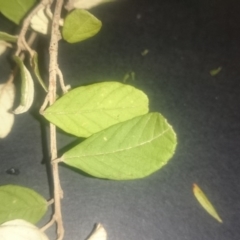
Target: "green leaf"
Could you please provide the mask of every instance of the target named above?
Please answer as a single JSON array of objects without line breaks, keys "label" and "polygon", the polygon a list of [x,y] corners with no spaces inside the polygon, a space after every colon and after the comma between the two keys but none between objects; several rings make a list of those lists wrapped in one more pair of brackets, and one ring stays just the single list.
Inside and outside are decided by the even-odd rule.
[{"label": "green leaf", "polygon": [[76,9],[69,13],[66,17],[64,21],[64,23],[62,31],[63,37],[67,42],[72,43],[79,42],[87,39],[95,35],[100,31],[102,24],[98,19],[87,11],[85,10],[80,9]]},{"label": "green leaf", "polygon": [[0,32],[0,40],[1,40],[9,42],[16,42],[18,37],[16,36],[11,35],[5,32]]},{"label": "green leaf", "polygon": [[0,0],[0,13],[1,11],[3,15],[12,21],[17,24],[19,24],[23,18],[32,7],[33,7],[36,2],[36,0]]},{"label": "green leaf", "polygon": [[196,198],[203,208],[214,218],[219,222],[222,223],[222,219],[219,216],[217,212],[202,190],[199,188],[197,184],[193,184],[193,192]]},{"label": "green leaf", "polygon": [[38,56],[37,52],[34,52],[33,58],[31,60],[31,66],[33,67],[34,73],[41,86],[42,86],[46,93],[47,92],[48,92],[47,88],[40,74],[38,64]]},{"label": "green leaf", "polygon": [[20,57],[14,56],[13,58],[18,65],[20,69],[21,73],[21,79],[22,83],[21,88],[21,102],[17,109],[16,109],[12,112],[15,114],[25,113],[24,112],[28,111],[31,106],[33,102],[34,94],[34,87],[33,80],[30,73],[26,67]]},{"label": "green leaf", "polygon": [[38,222],[45,214],[47,210],[48,204],[46,200],[40,195],[31,189],[15,185],[6,185],[0,187],[0,224],[7,221],[15,219],[23,219],[29,222],[34,223]]},{"label": "green leaf", "polygon": [[213,69],[211,70],[210,73],[211,76],[215,76],[219,74],[222,69],[222,67],[217,67],[219,68]]},{"label": "green leaf", "polygon": [[61,160],[68,165],[79,169],[95,177],[102,178],[120,180],[134,179],[146,177],[164,166],[173,155],[176,147],[176,135],[174,131],[163,116],[158,113],[150,113],[112,126],[100,132],[93,135],[80,144],[63,154]]},{"label": "green leaf", "polygon": [[148,98],[143,92],[131,86],[115,82],[102,82],[83,87],[79,87],[70,91],[58,100],[51,106],[45,110],[43,114],[45,118],[63,130],[74,135],[81,137],[87,137],[108,127],[117,123],[122,122],[137,116],[142,115],[148,112]]}]

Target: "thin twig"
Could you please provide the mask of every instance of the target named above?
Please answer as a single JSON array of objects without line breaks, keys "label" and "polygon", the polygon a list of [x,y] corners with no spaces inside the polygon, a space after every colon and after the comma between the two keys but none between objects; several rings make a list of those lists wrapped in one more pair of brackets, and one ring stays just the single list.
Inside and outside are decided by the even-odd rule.
[{"label": "thin twig", "polygon": [[40,114],[43,115],[43,113],[47,106],[49,102],[49,95],[48,92],[41,107],[39,111]]},{"label": "thin twig", "polygon": [[61,70],[60,71],[59,67],[57,67],[57,73],[59,80],[61,88],[64,94],[68,92],[68,88],[65,86],[63,76]]},{"label": "thin twig", "polygon": [[44,232],[55,223],[55,219],[53,217],[49,222],[40,229],[43,233]]},{"label": "thin twig", "polygon": [[[58,42],[61,37],[59,29],[59,20],[61,16],[61,12],[63,4],[63,0],[57,0],[56,3],[52,22],[51,37],[49,51],[50,55],[49,72],[49,102],[51,106],[56,100],[56,86],[58,63],[57,65],[58,49]],[[63,194],[61,189],[59,176],[58,163],[54,161],[57,157],[56,129],[56,125],[50,124],[50,138],[51,156],[52,170],[53,174],[54,194],[54,213],[53,218],[55,219],[57,226],[57,233],[58,237],[57,240],[62,240],[64,235],[64,231],[63,224],[61,209],[61,199]]]},{"label": "thin twig", "polygon": [[[18,65],[16,65],[10,74],[8,79],[7,82],[13,82],[17,74],[19,69]],[[28,45],[31,46],[35,40],[37,36],[37,33],[33,32],[32,31],[27,41]],[[21,60],[24,60],[25,56],[23,52],[22,52],[19,57],[20,57]]]},{"label": "thin twig", "polygon": [[48,201],[48,206],[53,204],[54,203],[54,199],[52,199]]},{"label": "thin twig", "polygon": [[15,55],[18,56],[22,51],[23,50],[27,50],[32,57],[33,55],[33,51],[29,46],[26,41],[25,36],[30,24],[32,17],[40,10],[45,8],[47,6],[52,4],[53,0],[41,0],[37,6],[32,10],[24,20],[22,26],[21,30],[19,34],[18,40],[17,42],[18,48]]}]

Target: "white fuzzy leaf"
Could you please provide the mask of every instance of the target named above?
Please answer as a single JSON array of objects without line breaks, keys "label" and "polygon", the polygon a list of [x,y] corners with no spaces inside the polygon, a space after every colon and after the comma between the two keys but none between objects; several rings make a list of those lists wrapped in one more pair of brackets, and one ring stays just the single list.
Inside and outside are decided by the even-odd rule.
[{"label": "white fuzzy leaf", "polygon": [[91,235],[87,240],[106,240],[107,238],[107,233],[103,226],[100,224],[98,224],[95,229],[93,233]]},{"label": "white fuzzy leaf", "polygon": [[34,225],[24,220],[18,219],[14,220],[12,220],[4,223],[1,225],[0,226],[0,239],[3,240],[49,240],[47,236],[42,232]]},{"label": "white fuzzy leaf", "polygon": [[7,136],[11,130],[12,126],[14,122],[14,115],[11,111],[14,102],[15,94],[15,87],[13,83],[7,83],[3,84],[0,84],[0,138],[3,138]]},{"label": "white fuzzy leaf", "polygon": [[45,11],[45,9],[42,9],[38,11],[37,14],[35,14],[31,20],[31,26],[34,30],[43,34],[47,34],[48,33],[49,19],[46,14]]},{"label": "white fuzzy leaf", "polygon": [[98,5],[106,2],[110,2],[114,0],[74,0],[73,5],[74,8],[79,9],[89,9],[94,7]]},{"label": "white fuzzy leaf", "polygon": [[[30,25],[32,29],[43,34],[48,34],[49,30],[49,23],[53,16],[53,15],[50,8],[45,8],[47,9],[40,9],[33,17],[30,22]],[[62,26],[63,26],[63,19],[60,19],[59,21],[59,25]]]}]

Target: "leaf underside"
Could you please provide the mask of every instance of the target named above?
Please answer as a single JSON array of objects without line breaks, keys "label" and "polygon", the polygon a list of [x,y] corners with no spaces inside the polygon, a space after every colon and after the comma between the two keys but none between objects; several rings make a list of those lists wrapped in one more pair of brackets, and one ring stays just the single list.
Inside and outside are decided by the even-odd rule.
[{"label": "leaf underside", "polygon": [[29,222],[34,223],[38,222],[45,214],[47,210],[47,201],[40,195],[31,189],[15,185],[6,185],[0,187],[0,224],[7,221],[15,219],[23,219]]},{"label": "leaf underside", "polygon": [[64,163],[68,165],[79,169],[95,177],[109,179],[122,180],[142,178],[147,176],[164,166],[173,155],[177,144],[175,132],[163,116],[158,113],[150,113],[112,126],[104,130],[93,135],[80,144],[66,152],[61,158]]},{"label": "leaf underside", "polygon": [[117,123],[122,122],[140,115],[142,115],[148,112],[148,98],[143,92],[131,86],[115,82],[102,82],[83,87],[79,87],[70,91],[54,103],[53,105],[46,109],[43,115],[48,120],[63,130],[71,134],[81,137],[87,137],[108,127]]},{"label": "leaf underside", "polygon": [[12,112],[15,114],[19,114],[28,111],[31,106],[33,102],[34,94],[34,85],[32,77],[30,73],[19,56],[14,56],[13,58],[19,67],[20,68],[21,78],[21,96],[20,105]]},{"label": "leaf underside", "polygon": [[0,129],[0,138],[5,138],[10,132],[12,128],[14,121],[14,115],[11,111],[14,103],[15,95],[15,87],[13,83],[12,82],[8,82],[4,84],[0,84]]}]

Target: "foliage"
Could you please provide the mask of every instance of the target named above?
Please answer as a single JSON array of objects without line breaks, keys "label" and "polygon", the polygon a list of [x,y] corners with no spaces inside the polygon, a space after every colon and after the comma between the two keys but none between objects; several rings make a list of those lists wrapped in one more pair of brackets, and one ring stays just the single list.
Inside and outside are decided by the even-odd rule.
[{"label": "foliage", "polygon": [[118,180],[136,179],[145,177],[164,166],[173,155],[176,145],[176,136],[172,128],[159,113],[149,113],[121,123],[116,124],[108,128],[93,135],[83,142],[65,153],[62,157],[62,161],[67,164],[82,170],[96,177]]},{"label": "foliage", "polygon": [[[38,2],[34,0],[0,0],[0,12],[16,24],[22,23],[20,34],[15,36],[0,31],[0,40],[17,45],[17,50],[13,58],[16,63],[21,75],[21,100],[18,108],[11,113],[14,97],[13,75],[0,89],[0,115],[12,120],[3,122],[7,131],[0,132],[0,137],[6,137],[12,128],[14,114],[24,113],[30,109],[34,98],[34,86],[33,73],[47,94],[45,101],[39,112],[50,122],[50,133],[53,173],[53,178],[55,182],[54,196],[55,212],[52,222],[56,221],[59,228],[58,233],[58,240],[63,238],[60,209],[61,190],[57,169],[59,161],[82,170],[95,177],[119,180],[136,179],[145,177],[162,168],[174,154],[177,143],[176,135],[172,127],[160,113],[149,113],[148,104],[148,97],[141,91],[132,86],[113,81],[81,86],[69,91],[65,85],[61,71],[58,67],[57,60],[57,43],[60,38],[70,43],[80,42],[96,35],[101,30],[102,22],[85,9],[108,1],[104,0],[91,1],[69,0],[64,7],[69,11],[62,20],[60,16],[62,5],[61,0],[56,0],[55,13],[50,12],[53,0],[42,0]],[[19,218],[35,224],[45,213],[48,206],[47,201],[33,190],[17,186],[7,185],[0,187],[0,223]],[[47,88],[39,70],[37,52],[31,48],[31,43],[26,41],[26,32],[31,28],[41,34],[51,34],[50,48],[49,87]],[[64,153],[60,158],[56,157],[54,144],[56,140],[55,125],[64,131],[73,135],[86,138],[83,142]],[[93,236],[101,234],[105,240],[106,232],[99,224],[91,239],[98,239]],[[55,102],[56,94],[56,78],[58,78],[63,93]],[[30,66],[26,65],[25,57],[30,61]],[[9,99],[9,104],[4,105]],[[27,13],[27,17],[23,20]]]},{"label": "foliage", "polygon": [[34,5],[36,2],[36,0],[23,0],[19,1],[13,0],[0,0],[0,12],[5,16],[12,21],[17,24],[19,24],[23,18],[27,13]]},{"label": "foliage", "polygon": [[143,92],[131,86],[115,82],[104,82],[76,88],[67,93],[59,99],[51,106],[46,109],[43,114],[45,118],[67,132],[79,137],[88,137],[95,133],[115,124],[122,122],[137,116],[142,115],[148,112],[148,98]]},{"label": "foliage", "polygon": [[6,221],[13,220],[19,218],[27,220],[28,222],[35,223],[37,222],[43,217],[47,210],[47,202],[44,198],[34,191],[28,188],[23,187],[14,185],[6,185],[0,187],[0,224]]}]

